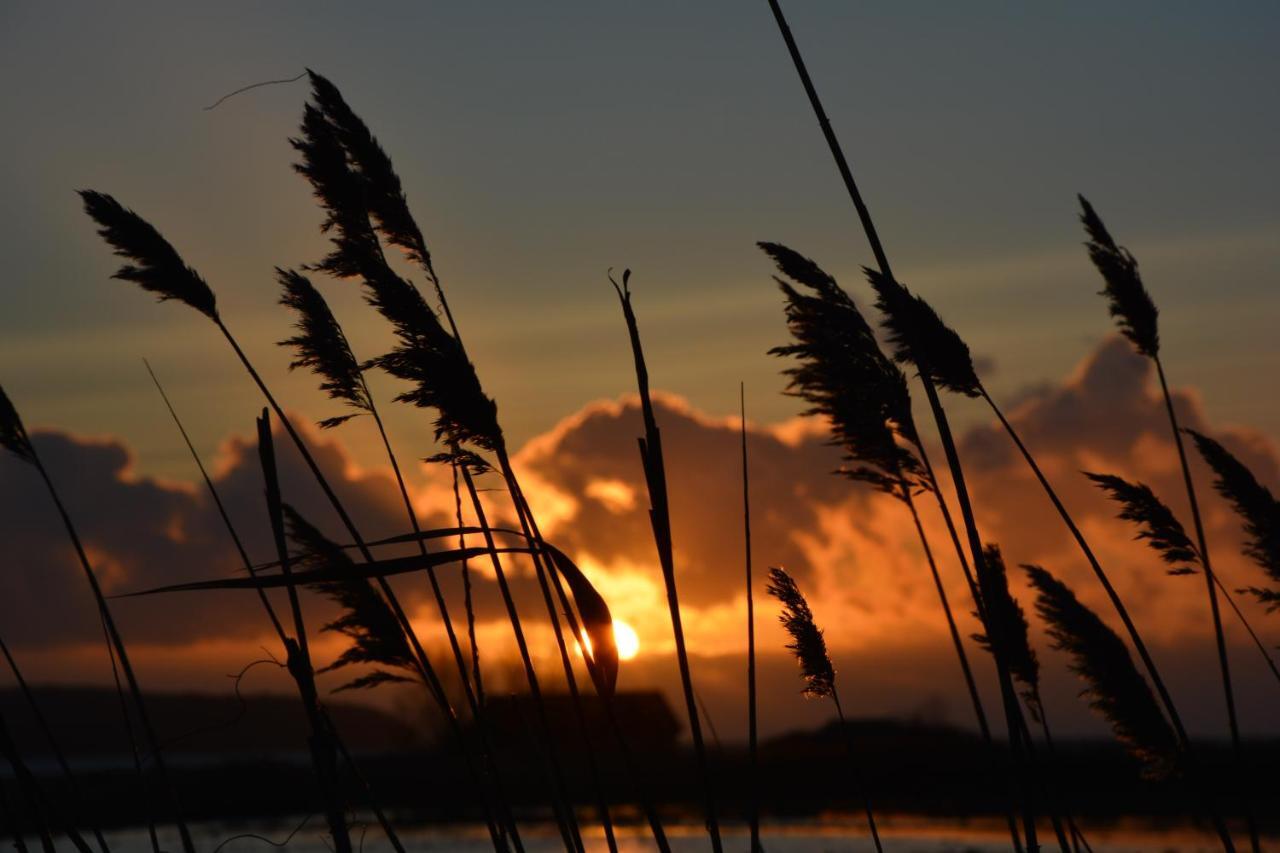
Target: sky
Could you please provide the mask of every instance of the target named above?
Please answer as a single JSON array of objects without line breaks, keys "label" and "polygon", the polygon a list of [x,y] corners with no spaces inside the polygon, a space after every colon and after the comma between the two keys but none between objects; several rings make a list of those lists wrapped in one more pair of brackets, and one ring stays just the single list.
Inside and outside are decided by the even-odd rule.
[{"label": "sky", "polygon": [[[188,421],[199,451],[232,479],[261,401],[204,318],[108,278],[117,265],[81,211],[74,189],[108,191],[156,224],[215,290],[225,319],[300,422],[337,413],[275,343],[290,333],[271,270],[316,260],[324,251],[319,215],[288,148],[307,94],[303,81],[244,92],[212,110],[202,109],[237,87],[316,69],[336,82],[393,156],[480,374],[548,516],[605,588],[614,589],[651,652],[664,648],[659,606],[642,607],[655,575],[642,527],[619,544],[572,523],[644,519],[637,465],[630,352],[607,270],[629,267],[654,386],[670,394],[669,418],[690,432],[687,489],[714,482],[731,505],[734,464],[694,440],[731,442],[740,381],[764,466],[777,465],[777,485],[761,493],[762,514],[800,512],[761,545],[841,594],[835,646],[884,677],[872,710],[900,713],[928,705],[946,651],[919,575],[867,613],[854,578],[920,570],[901,518],[833,477],[819,437],[801,426],[769,348],[786,341],[780,299],[756,240],[781,241],[819,261],[865,304],[867,249],[765,3],[387,3],[357,12],[346,4],[7,3],[0,8],[0,109],[10,119],[0,144],[3,180],[0,381],[33,429],[86,467],[65,467],[67,481],[158,513],[144,522],[88,501],[82,511],[121,525],[96,545],[117,590],[135,588],[167,562],[185,578],[226,566],[189,462],[140,361],[149,357]],[[1045,451],[1061,455],[1060,478],[1099,461],[1176,486],[1166,465],[1173,448],[1137,413],[1123,425],[1108,382],[1146,396],[1151,380],[1120,356],[1075,215],[1082,191],[1137,257],[1160,309],[1166,367],[1195,419],[1244,448],[1273,477],[1280,408],[1264,379],[1275,371],[1280,261],[1280,121],[1273,103],[1280,11],[1271,3],[981,4],[791,2],[790,21],[901,279],[928,298],[972,346],[991,391],[1031,424],[1042,415]],[[708,662],[712,706],[731,711],[739,604],[718,575],[739,559],[731,511],[723,511],[714,554],[691,523],[685,549]],[[1036,498],[994,485],[1014,467],[994,449],[984,410],[956,400],[955,416],[992,479],[989,524],[1023,560],[1058,558],[1071,581],[1088,581],[1046,516],[1020,517]],[[135,604],[137,631],[154,642],[154,671],[209,685],[258,638],[247,626],[215,639],[235,608],[160,628]],[[1126,531],[1081,487],[1099,534],[1134,566],[1136,589],[1158,588],[1178,606],[1152,609],[1172,656],[1203,627],[1192,590],[1126,548]],[[18,557],[62,566],[66,574],[9,579],[15,594],[49,595],[74,579],[15,467],[0,468],[0,490],[25,512]],[[390,525],[383,462],[374,439],[358,421],[324,437],[345,480],[371,494],[368,517]],[[42,672],[97,678],[83,650],[17,616],[16,631]],[[320,282],[361,355],[382,352],[388,333],[348,282]],[[424,413],[387,403],[388,426],[405,459],[433,452]],[[795,684],[778,655],[775,726],[819,712],[793,709]],[[1087,429],[1064,430],[1063,402],[1088,388],[1097,410]],[[444,493],[431,470],[410,471],[421,508],[437,512]],[[656,655],[636,659],[637,683],[671,683]],[[570,439],[606,442],[617,454],[568,453]],[[894,661],[920,660],[913,683],[893,685]],[[1238,534],[1225,512],[1214,520],[1225,541]],[[391,379],[372,379],[382,400],[398,390]],[[210,538],[197,559],[188,527]],[[880,537],[866,507],[887,514]],[[955,722],[964,708],[945,690]]]}]

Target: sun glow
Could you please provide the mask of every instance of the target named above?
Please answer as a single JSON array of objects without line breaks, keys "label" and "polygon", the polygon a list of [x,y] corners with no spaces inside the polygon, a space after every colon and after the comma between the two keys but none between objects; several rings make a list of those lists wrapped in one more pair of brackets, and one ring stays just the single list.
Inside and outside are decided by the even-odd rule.
[{"label": "sun glow", "polygon": [[622,620],[614,619],[613,624],[614,637],[620,660],[630,660],[635,658],[639,652],[640,646],[638,635],[632,626]]},{"label": "sun glow", "polygon": [[[634,659],[639,654],[640,644],[638,636],[634,628],[623,620],[613,619],[613,628],[614,638],[619,660],[625,661]],[[577,646],[578,653],[582,654],[584,645],[589,654],[592,650],[592,645],[589,637],[584,634],[581,641]]]}]

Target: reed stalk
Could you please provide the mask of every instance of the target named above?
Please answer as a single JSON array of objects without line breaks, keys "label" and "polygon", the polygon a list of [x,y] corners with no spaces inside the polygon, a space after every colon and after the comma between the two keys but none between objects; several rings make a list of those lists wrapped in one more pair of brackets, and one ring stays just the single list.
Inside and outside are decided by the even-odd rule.
[{"label": "reed stalk", "polygon": [[[81,191],[86,211],[100,226],[99,233],[117,254],[134,263],[123,265],[113,277],[137,283],[145,290],[158,294],[161,301],[172,300],[184,303],[203,314],[214,323],[283,427],[365,562],[375,562],[371,551],[306,444],[218,312],[213,292],[195,270],[189,267],[173,247],[154,227],[107,195],[92,191]],[[453,735],[461,743],[471,777],[482,792],[481,801],[490,835],[497,849],[506,850],[504,838],[491,813],[488,798],[467,748],[461,726],[433,667],[397,597],[386,578],[378,576],[377,584],[413,650],[416,664],[430,693],[441,707]]]},{"label": "reed stalk", "polygon": [[745,582],[747,613],[747,664],[749,780],[748,785],[748,807],[751,853],[764,853],[760,841],[760,810],[758,784],[758,749],[756,659],[754,611],[754,585],[752,569],[751,523],[747,438],[745,408],[745,385],[740,383],[740,436],[741,440],[744,540]]},{"label": "reed stalk", "polygon": [[716,808],[684,634],[674,562],[674,554],[666,478],[660,431],[655,418],[650,392],[648,375],[636,317],[631,304],[628,286],[630,274],[629,269],[623,273],[621,285],[611,279],[622,308],[630,339],[644,424],[645,435],[639,439],[640,455],[650,502],[650,520],[663,577],[671,620],[682,687],[702,790],[707,830],[714,853],[722,853],[722,845]]},{"label": "reed stalk", "polygon": [[[323,753],[330,747],[339,751],[360,782],[368,804],[389,842],[397,853],[405,853],[402,842],[348,752],[315,691],[313,666],[308,649],[304,644],[289,637],[263,586],[257,586],[255,590],[267,616],[286,653],[287,663],[298,659],[312,675],[306,675],[301,666],[287,665],[286,669],[294,679],[312,728],[313,762],[326,804],[326,817],[332,814],[332,808],[327,802],[336,797],[336,784],[329,780],[324,766],[315,760],[317,750]],[[255,578],[258,574],[215,486],[177,412],[150,364],[144,358],[144,364],[188,450],[248,575]],[[279,562],[283,572],[290,558],[276,533],[279,495],[278,479],[274,470],[274,452],[270,451],[271,477],[266,479],[267,456],[263,454],[263,446],[270,448],[271,437],[268,429],[265,441],[259,433],[259,446],[267,487],[268,505]],[[289,584],[290,606],[298,636],[305,636],[300,604],[295,610],[296,588]],[[344,820],[337,832],[348,835],[345,845],[351,844]],[[267,423],[265,410],[260,423]],[[335,836],[335,847],[343,843]]]},{"label": "reed stalk", "polygon": [[[1153,683],[1185,749],[1190,743],[1175,706],[1159,672],[1125,606],[1072,519],[1007,419],[979,383],[975,382],[975,391],[986,400],[1020,451],[1081,549],[1121,619]],[[840,144],[829,122],[777,0],[768,0],[841,177],[852,201],[882,277],[886,282],[894,282],[888,260],[867,207],[861,196]],[[980,558],[981,542],[972,519],[972,511],[951,432],[931,377],[921,370],[920,379],[933,414],[950,468],[976,565]],[[1234,853],[1234,844],[1224,822],[1201,785],[1209,814],[1226,853]],[[1033,831],[1034,822],[1023,820]]]},{"label": "reed stalk", "polygon": [[70,793],[76,813],[87,822],[101,853],[109,853],[109,848],[96,820],[89,820],[85,817],[84,798],[77,779],[71,769],[63,751],[34,692],[26,680],[16,660],[5,642],[0,637],[0,652],[4,657],[15,680],[52,753]]},{"label": "reed stalk", "polygon": [[138,681],[127,653],[126,647],[99,581],[76,528],[51,477],[28,435],[16,410],[0,388],[0,444],[34,467],[46,488],[66,532],[92,593],[109,640],[109,646],[123,673],[138,716],[149,754],[154,762],[167,798],[170,811],[178,830],[185,853],[195,853],[194,845],[171,783],[167,766]]},{"label": "reed stalk", "polygon": [[[1178,420],[1161,358],[1158,328],[1158,311],[1140,276],[1137,260],[1130,252],[1117,244],[1089,202],[1080,195],[1082,222],[1089,237],[1087,245],[1090,257],[1104,279],[1103,295],[1108,299],[1109,309],[1121,331],[1138,352],[1154,364],[1178,458],[1185,490],[1190,507],[1209,605],[1232,747],[1237,773],[1243,773],[1245,765],[1228,654],[1213,570],[1199,505]],[[1236,791],[1241,803],[1253,853],[1260,852],[1260,839],[1246,787],[1237,782]]]}]

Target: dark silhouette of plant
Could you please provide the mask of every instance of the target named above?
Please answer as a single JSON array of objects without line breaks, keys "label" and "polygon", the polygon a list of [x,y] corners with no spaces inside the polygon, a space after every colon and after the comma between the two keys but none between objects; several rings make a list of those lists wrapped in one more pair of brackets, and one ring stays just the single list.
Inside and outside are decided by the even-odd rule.
[{"label": "dark silhouette of plant", "polygon": [[[1217,587],[1202,519],[1180,428],[1160,355],[1157,324],[1158,312],[1141,279],[1136,259],[1129,251],[1118,246],[1091,205],[1083,196],[1078,196],[1082,209],[1081,220],[1090,239],[1087,246],[1091,259],[1103,277],[1105,285],[1102,293],[1108,300],[1110,312],[1124,335],[1132,342],[1139,353],[1149,358],[1155,366],[1182,473],[1196,537],[1196,544],[1205,581],[1217,650],[1228,723],[1237,769],[1243,768],[1243,756],[1228,654],[1217,595]],[[1252,850],[1256,853],[1261,849],[1258,831],[1245,791],[1240,790]]]},{"label": "dark silhouette of plant", "polygon": [[1036,609],[1046,624],[1055,649],[1069,653],[1073,660],[1070,668],[1088,683],[1083,694],[1091,707],[1109,722],[1116,736],[1143,765],[1145,775],[1151,778],[1167,778],[1182,766],[1182,753],[1178,740],[1156,701],[1151,689],[1137,669],[1123,641],[1094,613],[1078,601],[1073,592],[1044,569],[1036,566],[1024,566],[1038,595]]},{"label": "dark silhouette of plant", "polygon": [[754,584],[752,564],[751,521],[747,438],[745,406],[745,385],[740,383],[740,436],[741,440],[744,536],[745,582],[747,610],[747,651],[748,745],[750,774],[748,799],[750,842],[750,853],[762,853],[763,849],[760,841],[760,810],[758,784],[758,763],[757,678],[754,609]]},{"label": "dark silhouette of plant", "polygon": [[[933,328],[939,341],[920,340],[917,336],[903,334],[899,341],[905,345],[916,343],[921,347],[916,365],[949,464],[975,567],[980,563],[982,544],[950,426],[937,394],[936,381],[945,380],[958,392],[968,395],[974,390],[986,401],[1022,455],[1085,556],[1125,626],[1182,744],[1190,743],[1171,695],[1125,606],[1081,532],[1008,419],[980,383],[975,386],[970,383],[975,371],[965,365],[967,351],[955,346],[946,329],[938,329],[927,312],[912,303],[903,292],[891,287],[885,307],[899,309],[904,324],[915,320]],[[879,275],[885,283],[897,283],[869,211],[859,191],[846,158],[825,111],[777,0],[768,0],[773,14],[873,253]],[[1224,850],[1234,853],[1234,844],[1224,822],[1209,802],[1207,807]],[[1029,808],[1024,808],[1024,827],[1028,836],[1028,849],[1036,849],[1034,821]]]},{"label": "dark silhouette of plant", "polygon": [[[340,752],[365,793],[366,800],[393,848],[399,853],[404,853],[404,848],[388,818],[379,805],[367,781],[350,755],[318,697],[314,681],[314,669],[305,635],[305,625],[295,583],[288,585],[291,613],[298,638],[289,637],[263,586],[256,589],[261,604],[285,652],[286,668],[293,679],[311,727],[309,745],[335,847],[350,847],[349,833],[338,797],[331,752]],[[258,420],[260,460],[264,474],[265,494],[270,523],[282,573],[292,575],[285,536],[283,503],[276,474],[274,448],[266,410]],[[187,448],[249,577],[261,577],[252,562],[218,492],[178,414],[150,364],[144,360],[148,372]]]},{"label": "dark silhouette of plant", "polygon": [[[134,262],[123,266],[114,277],[135,282],[164,299],[175,299],[195,308],[214,322],[284,428],[330,504],[367,563],[374,563],[374,558],[347,511],[318,465],[308,447],[219,314],[209,288],[154,227],[107,195],[92,191],[80,191],[86,212],[99,226],[99,233],[118,254]],[[455,712],[408,618],[385,577],[378,576],[377,584],[396,616],[414,652],[417,665],[435,701],[440,704],[455,737],[462,743],[463,734]],[[486,792],[482,799],[487,824],[496,847],[506,849],[505,836],[493,820]],[[485,786],[476,771],[468,750],[464,750],[477,785],[483,790]]]},{"label": "dark silhouette of plant", "polygon": [[[1196,575],[1203,567],[1201,555],[1172,511],[1144,483],[1133,484],[1113,475],[1084,473],[1123,507],[1118,518],[1130,521],[1139,526],[1138,539],[1146,541],[1170,567],[1167,573],[1173,576]],[[1252,639],[1273,675],[1280,682],[1280,672],[1266,647],[1217,574],[1212,577],[1215,584]]]},{"label": "dark silhouette of plant", "polygon": [[[101,618],[111,654],[123,673],[133,707],[136,712],[145,742],[146,751],[153,759],[168,801],[168,807],[179,833],[185,853],[195,853],[193,843],[170,780],[168,768],[123,639],[78,532],[43,462],[30,439],[17,410],[0,386],[0,445],[34,468],[43,482],[56,508],[89,585]],[[162,292],[155,279],[151,277],[150,268],[145,265],[139,268],[124,267],[120,275],[128,274],[154,292]],[[159,853],[159,844],[153,824],[150,828],[150,839],[155,853]],[[191,271],[179,263],[184,275]],[[166,296],[162,294],[162,298],[181,298],[176,295]],[[191,274],[191,281],[199,282],[199,278]],[[135,756],[139,749],[134,745]]]},{"label": "dark silhouette of plant", "polygon": [[[783,605],[779,620],[792,639],[786,646],[797,659],[805,685],[802,691],[807,698],[830,698],[835,706],[841,728],[847,732],[847,726],[836,687],[835,671],[829,656],[823,632],[817,626],[810,608],[794,579],[781,567],[771,567],[767,591]],[[870,793],[865,784],[859,781],[868,826],[877,851],[883,851],[871,802]],[[856,760],[850,744],[850,760]]]},{"label": "dark silhouette of plant", "polygon": [[[1232,506],[1243,522],[1248,539],[1243,552],[1261,568],[1272,582],[1280,584],[1280,502],[1275,499],[1269,489],[1261,484],[1248,468],[1216,440],[1195,431],[1187,430],[1194,440],[1201,455],[1216,474],[1215,488]],[[1248,591],[1272,611],[1280,607],[1280,590],[1249,586]]]},{"label": "dark silhouette of plant", "polygon": [[[902,502],[909,510],[930,570],[984,742],[994,749],[994,743],[972,670],[929,542],[913,498],[917,492],[933,492],[949,523],[950,518],[914,422],[905,375],[882,351],[871,328],[852,299],[817,264],[780,244],[760,243],[760,247],[773,259],[781,273],[804,288],[804,293],[780,278],[774,277],[786,299],[786,315],[794,343],[769,350],[771,354],[798,359],[799,363],[783,372],[790,379],[787,393],[804,399],[811,406],[802,414],[823,417],[831,424],[831,444],[842,448],[847,465],[839,473],[866,483]],[[981,597],[971,583],[975,610],[982,619]],[[968,573],[962,550],[956,540],[957,552]],[[1018,832],[1010,815],[1012,836]]]}]

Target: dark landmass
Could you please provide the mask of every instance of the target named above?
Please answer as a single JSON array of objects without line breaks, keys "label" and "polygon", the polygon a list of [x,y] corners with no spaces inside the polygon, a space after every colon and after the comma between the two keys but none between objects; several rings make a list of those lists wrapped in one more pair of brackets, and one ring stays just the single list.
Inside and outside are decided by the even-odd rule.
[{"label": "dark landmass", "polygon": [[[794,732],[761,742],[759,775],[760,797],[770,818],[801,818],[860,810],[858,784],[870,784],[880,811],[940,817],[997,817],[1008,794],[1005,776],[977,735],[942,725],[879,719]],[[188,818],[261,818],[312,813],[319,806],[305,747],[307,731],[304,714],[290,697],[251,696],[243,699],[185,694],[150,694],[149,701]],[[575,800],[588,811],[593,803],[582,738],[584,730],[598,753],[608,798],[619,805],[618,819],[639,821],[637,785],[644,786],[666,815],[689,819],[699,810],[700,788],[691,751],[680,739],[681,724],[659,693],[620,694],[615,713],[631,747],[632,777],[599,702],[588,700],[586,730],[577,724],[566,697],[550,696],[551,744],[562,759]],[[475,788],[456,743],[425,741],[413,726],[394,715],[350,701],[329,702],[329,711],[380,804],[404,822],[477,820]],[[105,826],[144,823],[148,799],[132,768],[115,692],[88,688],[41,688],[41,703],[77,774],[85,816]],[[1113,742],[1069,741],[1058,744],[1056,759],[1040,751],[1055,791],[1041,791],[1043,803],[1051,794],[1085,820],[1097,822],[1133,816],[1175,821],[1200,811],[1184,781],[1144,781],[1134,760]],[[493,698],[488,719],[505,786],[521,815],[535,820],[547,813],[547,777],[541,762],[547,740],[533,737],[537,714],[525,698]],[[43,737],[19,695],[0,690],[0,707],[22,753],[43,781],[53,802],[72,803]],[[1280,763],[1280,740],[1252,741],[1246,751],[1255,811],[1271,831],[1280,830],[1280,781],[1265,770]],[[731,818],[742,815],[750,777],[745,746],[712,747],[713,775],[722,813]],[[1225,780],[1232,761],[1226,743],[1200,743],[1199,755],[1209,778]],[[343,778],[350,807],[364,811],[368,794],[348,768]],[[1227,815],[1238,811],[1234,802],[1218,802]]]}]

